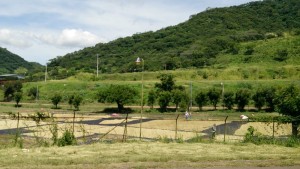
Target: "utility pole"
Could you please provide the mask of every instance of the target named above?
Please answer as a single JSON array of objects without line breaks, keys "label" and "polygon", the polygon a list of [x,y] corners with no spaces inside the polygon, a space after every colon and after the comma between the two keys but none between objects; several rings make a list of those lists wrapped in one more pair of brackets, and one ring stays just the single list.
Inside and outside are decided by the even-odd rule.
[{"label": "utility pole", "polygon": [[99,54],[95,55],[97,56],[97,78],[98,76],[99,64],[98,59],[99,61],[98,56],[99,58]]},{"label": "utility pole", "polygon": [[47,63],[46,63],[45,76],[45,83],[47,80]]},{"label": "utility pole", "polygon": [[192,90],[192,80],[190,83],[190,113],[192,110],[192,105],[193,107],[192,101],[193,103]]}]

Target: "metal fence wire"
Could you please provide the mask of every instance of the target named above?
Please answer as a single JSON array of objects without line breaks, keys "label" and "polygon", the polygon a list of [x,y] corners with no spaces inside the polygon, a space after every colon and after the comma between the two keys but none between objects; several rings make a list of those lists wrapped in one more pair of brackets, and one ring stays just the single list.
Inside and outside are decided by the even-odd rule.
[{"label": "metal fence wire", "polygon": [[72,130],[76,138],[83,140],[86,142],[94,142],[104,140],[117,140],[126,141],[130,139],[155,140],[164,139],[188,141],[195,138],[208,139],[213,139],[219,141],[233,142],[238,141],[242,141],[250,126],[252,126],[257,134],[277,138],[290,136],[292,133],[291,124],[282,124],[275,122],[256,122],[249,120],[239,120],[227,118],[228,116],[223,119],[204,118],[199,118],[195,116],[187,118],[182,114],[166,115],[147,115],[147,117],[143,117],[142,124],[140,124],[140,116],[112,114],[108,115],[89,115],[61,114],[51,114],[52,118],[35,119],[31,117],[17,113],[19,114],[15,116],[2,116],[0,122],[0,134],[13,134],[20,132],[22,137],[32,138],[33,137],[37,137],[47,139],[51,139],[52,135],[51,131],[56,125],[58,132],[58,137],[60,137],[65,130]]}]

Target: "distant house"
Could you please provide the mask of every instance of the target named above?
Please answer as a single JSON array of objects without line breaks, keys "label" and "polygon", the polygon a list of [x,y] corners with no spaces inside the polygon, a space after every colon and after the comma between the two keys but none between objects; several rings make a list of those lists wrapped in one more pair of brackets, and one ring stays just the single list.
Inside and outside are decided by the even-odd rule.
[{"label": "distant house", "polygon": [[6,81],[12,81],[19,80],[23,80],[26,78],[24,76],[16,74],[2,74],[4,75],[0,75],[0,84],[4,83]]}]

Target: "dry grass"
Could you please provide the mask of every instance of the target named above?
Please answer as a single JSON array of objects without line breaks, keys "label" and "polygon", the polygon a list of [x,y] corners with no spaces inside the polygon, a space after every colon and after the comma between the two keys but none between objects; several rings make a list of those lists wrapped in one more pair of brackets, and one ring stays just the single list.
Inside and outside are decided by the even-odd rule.
[{"label": "dry grass", "polygon": [[183,144],[175,143],[169,143],[169,144],[157,142],[145,143],[147,142],[133,142],[131,143],[116,143],[112,144],[102,143],[98,143],[90,145],[80,146],[40,148],[28,149],[22,149],[10,148],[0,150],[0,167],[3,168],[87,168],[161,168],[194,168],[207,167],[230,166],[282,166],[300,165],[300,148],[291,148],[269,145],[258,146],[250,144],[239,145],[235,144],[225,144],[212,143],[208,144],[200,143]]},{"label": "dry grass", "polygon": [[[124,132],[124,125],[119,126],[112,130],[116,126],[124,120],[123,118],[114,119],[107,115],[99,115],[87,116],[77,115],[75,120],[76,122],[74,127],[75,129],[74,133],[76,137],[87,136],[97,134],[103,135],[111,130],[110,134],[122,136]],[[176,125],[175,120],[148,120],[145,117],[142,124],[142,137],[151,139],[164,138],[168,138],[175,139],[175,135]],[[223,121],[208,121],[190,120],[178,119],[178,128],[177,137],[186,140],[193,138],[198,134],[203,136],[209,134],[213,125],[216,124],[217,126],[225,124]],[[226,141],[237,141],[241,140],[247,131],[248,127],[252,126],[264,135],[272,136],[272,124],[253,122],[240,122],[241,124],[240,128],[233,130],[235,133],[228,132]],[[50,131],[51,125],[51,121],[41,122],[38,125],[35,121],[21,119],[18,127],[33,131],[28,133],[23,133],[23,135],[36,137],[36,136],[49,139],[53,136]],[[72,128],[72,114],[57,114],[53,115],[57,118],[58,136],[60,137],[65,130]],[[140,131],[139,117],[132,117],[128,120],[127,135],[130,137],[139,137]],[[285,136],[290,134],[291,126],[283,124],[279,125],[275,124],[275,136]],[[3,119],[0,122],[0,130],[15,129],[17,125],[17,120]],[[216,139],[223,142],[223,131],[217,127],[217,135]],[[96,121],[92,124],[86,124],[86,122],[100,119],[99,123]],[[232,130],[228,126],[227,131]],[[95,139],[100,138],[97,135]]]}]

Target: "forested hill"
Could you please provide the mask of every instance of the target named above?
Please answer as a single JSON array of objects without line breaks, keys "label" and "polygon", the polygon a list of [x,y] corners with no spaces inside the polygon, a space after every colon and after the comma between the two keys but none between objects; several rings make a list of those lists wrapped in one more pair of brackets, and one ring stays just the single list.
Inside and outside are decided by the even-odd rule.
[{"label": "forested hill", "polygon": [[[100,71],[104,73],[140,71],[141,68],[136,66],[134,62],[137,57],[142,57],[145,62],[145,70],[149,71],[165,69],[171,69],[197,67],[208,66],[217,64],[217,57],[224,55],[251,55],[254,51],[255,46],[249,46],[243,48],[242,44],[255,41],[284,37],[287,32],[299,32],[300,24],[300,0],[264,0],[231,7],[210,9],[192,16],[185,22],[178,25],[165,28],[155,32],[148,32],[136,34],[130,37],[120,38],[105,44],[100,43],[93,47],[86,48],[51,60],[50,69],[56,67],[94,72],[96,66],[96,54],[99,54],[100,62]],[[285,56],[289,49],[280,49],[283,57]],[[283,61],[280,58],[276,61]],[[249,58],[247,62],[252,62]],[[252,61],[257,63],[257,60]]]},{"label": "forested hill", "polygon": [[25,71],[22,73],[28,73],[28,71],[32,71],[35,69],[43,67],[40,64],[36,63],[28,62],[19,56],[15,54],[12,53],[6,49],[0,47],[0,74],[14,73],[18,68],[21,71]]}]

